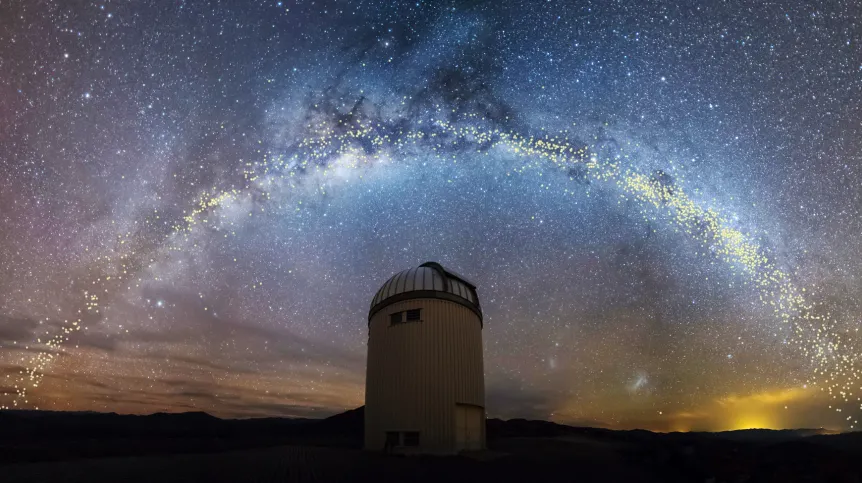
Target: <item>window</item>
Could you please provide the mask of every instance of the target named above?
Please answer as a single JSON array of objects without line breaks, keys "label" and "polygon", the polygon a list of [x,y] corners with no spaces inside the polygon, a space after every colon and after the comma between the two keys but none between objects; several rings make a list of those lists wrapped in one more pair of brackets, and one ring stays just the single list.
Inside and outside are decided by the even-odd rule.
[{"label": "window", "polygon": [[390,325],[394,325],[399,324],[406,322],[417,322],[421,320],[421,309],[412,309],[405,312],[400,312],[394,313],[390,315]]},{"label": "window", "polygon": [[412,447],[418,447],[420,443],[420,433],[417,431],[408,431],[404,432],[394,431],[386,431],[385,448]]},{"label": "window", "polygon": [[400,432],[388,431],[386,434],[386,439],[385,443],[387,447],[395,447],[400,446]]},{"label": "window", "polygon": [[403,432],[403,446],[408,447],[419,447],[419,432],[412,431],[414,432]]},{"label": "window", "polygon": [[410,310],[406,311],[406,320],[407,322],[416,321],[420,321],[421,315],[421,309],[412,309],[414,310]]}]

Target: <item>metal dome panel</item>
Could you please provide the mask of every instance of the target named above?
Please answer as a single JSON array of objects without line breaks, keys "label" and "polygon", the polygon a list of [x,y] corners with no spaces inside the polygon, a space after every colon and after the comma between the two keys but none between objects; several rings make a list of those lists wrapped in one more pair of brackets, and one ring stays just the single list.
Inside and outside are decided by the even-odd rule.
[{"label": "metal dome panel", "polygon": [[372,299],[369,315],[369,319],[378,311],[395,302],[415,298],[438,298],[447,299],[466,306],[475,312],[482,320],[482,314],[475,285],[456,273],[448,270],[438,263],[434,262],[426,262],[418,267],[405,270],[394,275],[383,284]]}]

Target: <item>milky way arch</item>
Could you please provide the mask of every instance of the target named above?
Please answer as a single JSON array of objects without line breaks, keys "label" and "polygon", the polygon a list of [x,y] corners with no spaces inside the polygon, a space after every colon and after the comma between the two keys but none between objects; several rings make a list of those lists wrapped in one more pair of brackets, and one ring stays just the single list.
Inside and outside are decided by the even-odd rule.
[{"label": "milky way arch", "polygon": [[[13,407],[27,401],[27,389],[39,387],[43,374],[72,333],[98,320],[108,294],[118,293],[165,252],[180,251],[196,230],[215,230],[227,238],[237,222],[224,217],[224,211],[247,202],[262,209],[272,197],[272,190],[295,190],[301,185],[325,195],[327,181],[346,170],[365,170],[410,156],[416,150],[435,156],[439,162],[457,161],[460,156],[500,152],[520,161],[506,173],[513,176],[531,170],[548,170],[570,179],[574,185],[598,183],[617,187],[621,199],[635,201],[648,221],[663,215],[675,229],[697,242],[704,255],[719,258],[739,273],[789,330],[790,341],[813,368],[807,383],[818,387],[840,402],[857,404],[861,399],[853,393],[860,380],[859,355],[837,329],[829,314],[806,300],[805,288],[796,287],[788,273],[776,266],[762,247],[748,235],[735,228],[718,210],[704,208],[688,196],[680,182],[664,170],[644,174],[628,167],[625,145],[610,150],[549,135],[527,136],[487,126],[483,116],[465,116],[459,120],[432,120],[423,126],[396,122],[384,123],[359,118],[352,112],[335,120],[307,125],[311,134],[282,154],[262,153],[261,159],[242,166],[242,181],[229,188],[212,188],[201,193],[193,206],[180,213],[152,213],[137,231],[118,236],[113,256],[102,256],[91,270],[89,286],[83,291],[84,307],[53,336],[35,341],[42,348],[31,358],[16,387]],[[851,429],[856,421],[850,416],[846,418]]]}]

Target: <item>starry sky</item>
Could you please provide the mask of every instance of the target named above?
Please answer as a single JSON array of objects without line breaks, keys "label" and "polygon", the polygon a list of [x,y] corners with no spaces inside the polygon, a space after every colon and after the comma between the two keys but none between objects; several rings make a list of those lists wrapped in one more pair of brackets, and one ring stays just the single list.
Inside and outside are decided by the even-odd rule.
[{"label": "starry sky", "polygon": [[322,417],[363,405],[368,308],[373,294],[392,274],[433,259],[475,281],[483,307],[488,416],[546,419],[562,423],[664,431],[803,427],[858,428],[860,377],[862,239],[862,5],[842,0],[812,6],[801,2],[511,1],[299,1],[232,2],[176,1],[11,1],[0,9],[0,407],[140,413],[201,410],[223,417],[293,416]]}]

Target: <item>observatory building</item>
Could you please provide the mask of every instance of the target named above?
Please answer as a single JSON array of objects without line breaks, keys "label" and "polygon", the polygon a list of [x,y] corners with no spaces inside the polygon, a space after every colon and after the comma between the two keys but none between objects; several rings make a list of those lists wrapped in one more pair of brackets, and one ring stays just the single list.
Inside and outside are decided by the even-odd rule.
[{"label": "observatory building", "polygon": [[418,267],[403,271],[393,276],[378,290],[371,303],[368,324],[369,328],[365,415],[365,448],[371,450],[387,450],[406,453],[453,453],[467,449],[483,449],[485,445],[485,411],[482,330],[482,313],[474,283],[434,262],[427,262]]}]

